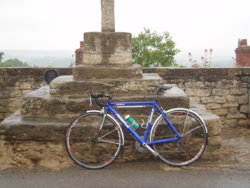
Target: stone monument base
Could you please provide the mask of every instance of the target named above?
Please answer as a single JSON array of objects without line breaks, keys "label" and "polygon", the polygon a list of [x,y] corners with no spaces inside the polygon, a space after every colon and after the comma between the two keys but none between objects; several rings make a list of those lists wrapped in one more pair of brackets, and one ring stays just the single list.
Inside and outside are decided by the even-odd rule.
[{"label": "stone monument base", "polygon": [[73,80],[78,81],[95,80],[122,80],[127,79],[125,80],[132,79],[141,79],[142,77],[142,71],[140,66],[133,66],[125,68],[119,67],[112,67],[96,66],[82,65],[73,68]]},{"label": "stone monument base", "polygon": [[84,65],[99,66],[99,65],[106,66],[124,67],[128,67],[132,66],[132,37],[131,33],[121,32],[87,32],[85,33],[84,34],[84,42],[85,44],[83,54],[84,57],[83,62]]},{"label": "stone monument base", "polygon": [[[69,122],[42,121],[40,119],[24,120],[19,111],[17,112],[2,122],[0,128],[1,138],[0,145],[1,149],[0,158],[0,170],[16,167],[18,166],[27,168],[42,167],[54,170],[58,170],[70,167],[75,165],[68,155],[65,148],[65,132]],[[197,163],[204,160],[209,161],[216,161],[220,159],[221,145],[221,129],[219,117],[209,113],[206,110],[203,106],[195,104],[191,104],[191,109],[199,113],[206,123],[208,128],[209,136],[209,144],[206,149],[205,152],[201,158]],[[157,160],[151,153],[141,153],[136,150],[135,145],[135,140],[125,131],[125,144],[122,157],[119,157],[116,162],[140,161],[151,160]]]}]

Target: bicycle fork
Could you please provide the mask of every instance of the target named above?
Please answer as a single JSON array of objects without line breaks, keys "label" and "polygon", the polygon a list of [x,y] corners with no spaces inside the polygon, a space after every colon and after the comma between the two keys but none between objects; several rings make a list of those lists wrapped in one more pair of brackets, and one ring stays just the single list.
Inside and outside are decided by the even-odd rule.
[{"label": "bicycle fork", "polygon": [[98,142],[98,139],[97,139],[103,127],[107,114],[108,113],[103,112],[105,111],[103,110],[102,109],[103,117],[101,121],[100,125],[96,133],[96,136],[91,140],[94,142]]}]

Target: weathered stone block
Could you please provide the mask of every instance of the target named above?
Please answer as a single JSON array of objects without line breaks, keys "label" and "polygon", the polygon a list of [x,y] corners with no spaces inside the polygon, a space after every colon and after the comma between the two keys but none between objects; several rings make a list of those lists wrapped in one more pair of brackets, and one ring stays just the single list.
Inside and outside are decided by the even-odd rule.
[{"label": "weathered stone block", "polygon": [[229,112],[232,114],[236,114],[238,111],[238,109],[236,108],[229,108]]},{"label": "weathered stone block", "polygon": [[246,95],[238,97],[238,104],[248,104],[248,95]]},{"label": "weathered stone block", "polygon": [[248,115],[249,111],[249,106],[247,105],[241,105],[240,108],[240,112],[243,113],[247,113]]},{"label": "weathered stone block", "polygon": [[213,111],[216,115],[223,116],[228,114],[228,109],[224,109],[223,108],[214,110]]},{"label": "weathered stone block", "polygon": [[250,118],[246,119],[239,120],[239,126],[241,126],[245,127],[250,128]]},{"label": "weathered stone block", "polygon": [[210,96],[211,92],[211,91],[204,89],[187,89],[186,91],[189,96],[194,96],[205,97]]},{"label": "weathered stone block", "polygon": [[31,88],[31,83],[29,82],[24,82],[20,83],[20,89],[23,90],[30,90]]},{"label": "weathered stone block", "polygon": [[215,96],[224,96],[228,94],[228,91],[226,89],[222,89],[220,88],[218,89],[212,89],[212,95]]},{"label": "weathered stone block", "polygon": [[227,100],[223,97],[216,96],[215,98],[214,96],[214,100],[213,98],[214,102],[221,104],[225,103],[226,101]]},{"label": "weathered stone block", "polygon": [[225,122],[225,126],[230,127],[236,127],[238,124],[238,120],[236,119],[227,119]]},{"label": "weathered stone block", "polygon": [[208,120],[206,120],[206,123],[208,128],[209,136],[211,137],[216,136],[220,136],[221,132],[221,123],[218,117],[216,118],[212,118]]},{"label": "weathered stone block", "polygon": [[206,105],[208,107],[206,108],[210,110],[213,109],[219,109],[223,106],[220,104],[215,103],[211,103]]},{"label": "weathered stone block", "polygon": [[210,103],[214,102],[212,97],[201,97],[201,103],[204,104]]},{"label": "weathered stone block", "polygon": [[231,95],[226,95],[225,97],[227,101],[227,102],[232,103],[236,102],[236,97]]},{"label": "weathered stone block", "polygon": [[195,102],[200,103],[200,97],[189,97],[189,98],[191,102]]},{"label": "weathered stone block", "polygon": [[232,88],[234,89],[230,89],[229,92],[231,95],[245,95],[247,93],[247,89],[245,88]]},{"label": "weathered stone block", "polygon": [[238,103],[234,102],[230,103],[226,103],[221,106],[224,108],[234,108],[239,106]]},{"label": "weathered stone block", "polygon": [[228,80],[224,79],[220,82],[221,84],[220,88],[226,88],[226,89],[230,88],[234,88],[238,86],[239,84],[237,81],[233,80]]},{"label": "weathered stone block", "polygon": [[126,68],[110,67],[87,66],[76,66],[78,67],[73,68],[73,80],[79,81],[94,80],[108,80],[135,79],[141,79],[142,77],[142,72],[141,67],[130,67]]},{"label": "weathered stone block", "polygon": [[10,92],[9,96],[12,97],[21,97],[22,95],[22,94],[21,90],[14,90]]},{"label": "weathered stone block", "polygon": [[246,119],[246,115],[245,114],[237,113],[235,114],[229,114],[227,115],[227,119]]},{"label": "weathered stone block", "polygon": [[85,43],[83,55],[84,56],[83,60],[83,64],[88,64],[93,66],[97,65],[126,67],[130,67],[132,64],[132,37],[131,33],[117,32],[87,32],[85,33],[84,34],[84,43]]},{"label": "weathered stone block", "polygon": [[21,93],[22,91],[22,95],[24,95],[32,91],[33,90],[22,90]]}]

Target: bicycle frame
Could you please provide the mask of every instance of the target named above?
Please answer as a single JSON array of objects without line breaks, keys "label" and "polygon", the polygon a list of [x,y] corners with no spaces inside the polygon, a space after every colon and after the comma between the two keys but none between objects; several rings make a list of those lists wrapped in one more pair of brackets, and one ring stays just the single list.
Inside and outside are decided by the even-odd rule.
[{"label": "bicycle frame", "polygon": [[[120,121],[122,125],[126,127],[129,131],[140,143],[141,144],[145,146],[149,149],[148,145],[160,144],[162,143],[181,140],[182,137],[178,132],[173,125],[168,119],[165,114],[162,108],[158,106],[157,102],[155,101],[141,102],[117,102],[107,101],[107,106],[105,106],[105,111],[109,111],[110,112]],[[146,131],[144,137],[145,138],[141,138],[139,134],[126,122],[114,108],[144,108],[146,107],[152,107],[151,111],[147,124]],[[148,137],[152,126],[152,120],[156,109],[163,117],[167,124],[173,132],[175,135],[175,137],[161,140],[154,141],[152,142],[148,141]]]}]

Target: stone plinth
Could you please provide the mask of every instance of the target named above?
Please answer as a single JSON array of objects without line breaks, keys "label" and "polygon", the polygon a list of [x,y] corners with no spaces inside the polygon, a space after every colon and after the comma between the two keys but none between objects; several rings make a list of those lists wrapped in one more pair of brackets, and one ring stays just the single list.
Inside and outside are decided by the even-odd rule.
[{"label": "stone plinth", "polygon": [[[100,109],[100,107],[95,105],[93,101],[94,106],[92,107],[89,106],[89,99],[87,96],[85,91],[80,92],[78,97],[74,94],[74,90],[70,95],[75,95],[74,98],[67,97],[66,93],[63,97],[59,95],[62,95],[61,90],[57,94],[51,95],[51,90],[47,85],[33,92],[26,94],[23,99],[21,107],[21,113],[23,120],[33,120],[41,122],[46,122],[44,121],[53,122],[67,122],[69,123],[72,118],[90,109]],[[189,108],[189,100],[184,92],[175,86],[171,90],[165,91],[159,98],[159,104],[166,110],[171,108],[180,107]],[[153,101],[155,92],[151,88],[147,89],[144,87],[147,90],[140,90],[136,91],[136,89],[122,94],[118,88],[117,91],[113,90],[112,95],[113,93],[113,101],[121,102],[124,101]],[[119,109],[119,113],[126,115],[127,114],[131,114],[144,116],[150,114],[150,109],[141,108],[139,109]],[[80,82],[77,90],[84,86],[84,82]],[[102,86],[101,88],[106,88]]]},{"label": "stone plinth", "polygon": [[57,97],[65,97],[69,98],[84,97],[88,97],[86,93],[87,90],[91,90],[96,93],[109,93],[113,95],[124,96],[138,95],[142,94],[146,95],[155,93],[154,88],[147,86],[152,83],[157,84],[161,84],[159,85],[166,83],[156,74],[142,74],[142,79],[130,79],[132,78],[125,79],[121,79],[117,78],[116,80],[106,80],[105,78],[97,80],[86,80],[78,81],[74,80],[72,76],[62,76],[57,78],[51,83],[50,88],[50,95]]},{"label": "stone plinth", "polygon": [[109,67],[107,66],[124,67],[128,67],[132,66],[132,37],[131,33],[121,32],[86,32],[88,33],[84,33],[84,42],[85,44],[83,56],[84,56],[83,63],[84,64],[94,66],[104,66]]},{"label": "stone plinth", "polygon": [[[0,170],[3,169],[19,166],[31,168],[38,166],[56,170],[66,168],[75,165],[68,156],[66,152],[64,143],[65,141],[65,132],[69,122],[65,123],[47,120],[48,121],[41,121],[37,119],[32,121],[23,119],[19,112],[17,112],[3,121],[0,127],[0,131],[3,138],[0,143],[2,153],[0,153]],[[199,113],[205,121],[208,127],[209,133],[209,143],[201,160],[209,160],[216,161],[220,157],[221,147],[221,140],[220,136],[221,130],[221,125],[218,117],[212,114],[210,114],[201,106],[192,104],[191,109],[199,112]],[[126,131],[125,134],[126,141],[123,155],[115,162],[136,161],[140,161],[149,159],[153,159],[153,157],[149,152],[145,153],[140,153],[135,149],[134,140]],[[145,129],[139,128],[143,133]],[[96,153],[92,156],[95,157]]]},{"label": "stone plinth", "polygon": [[77,81],[96,80],[119,80],[124,79],[141,79],[142,77],[142,72],[141,67],[129,67],[125,68],[111,67],[95,66],[97,67],[91,66],[81,65],[83,66],[78,66],[73,68],[73,80]]}]

